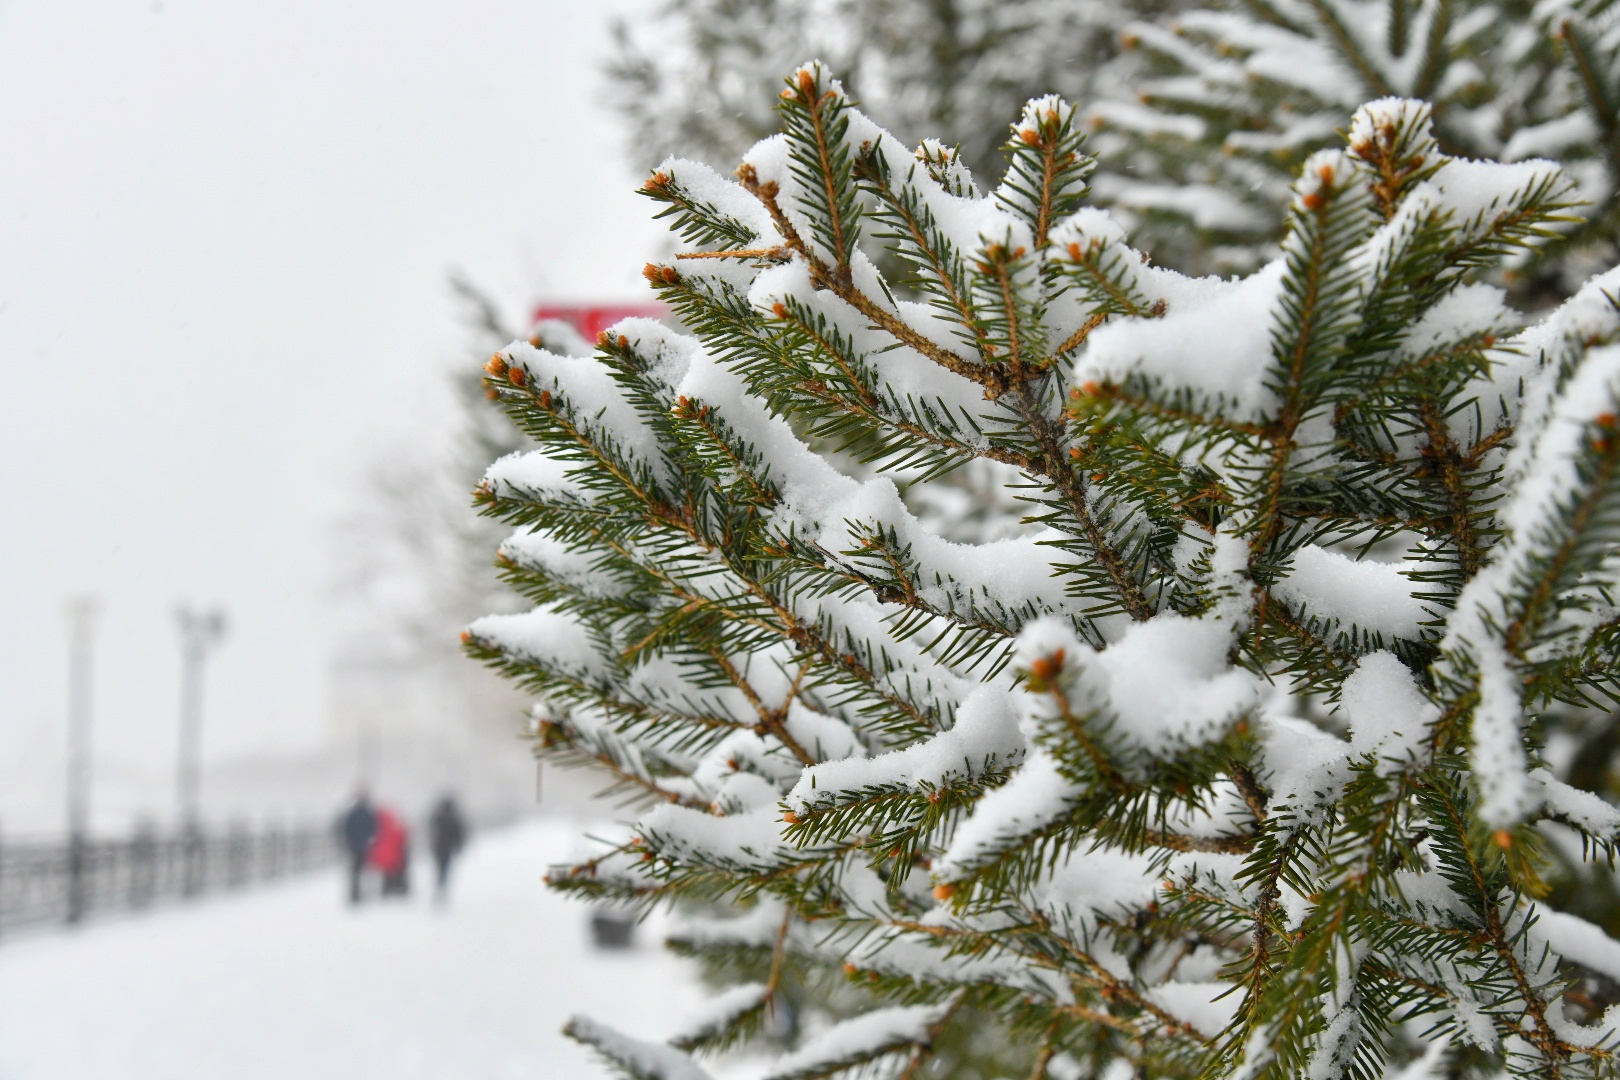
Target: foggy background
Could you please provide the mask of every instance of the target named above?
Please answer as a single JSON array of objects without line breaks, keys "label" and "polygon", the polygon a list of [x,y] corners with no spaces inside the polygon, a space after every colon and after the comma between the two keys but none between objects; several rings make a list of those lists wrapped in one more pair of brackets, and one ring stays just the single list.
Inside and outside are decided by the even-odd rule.
[{"label": "foggy background", "polygon": [[515,738],[519,699],[491,689],[447,633],[442,666],[402,665],[368,606],[338,587],[365,558],[365,520],[389,526],[367,477],[442,456],[456,421],[447,372],[477,364],[446,276],[457,268],[486,289],[518,327],[538,300],[643,301],[640,268],[662,242],[602,94],[608,18],[635,10],[629,3],[391,3],[6,0],[0,17],[0,359],[7,377],[0,398],[0,610],[0,830],[45,833],[63,829],[69,596],[90,593],[101,601],[94,637],[94,818],[98,831],[124,831],[135,818],[173,819],[180,677],[176,602],[224,608],[230,632],[206,664],[204,816],[332,812],[370,753],[380,795],[419,800],[442,783],[476,787],[493,802],[532,802],[532,764]]}]

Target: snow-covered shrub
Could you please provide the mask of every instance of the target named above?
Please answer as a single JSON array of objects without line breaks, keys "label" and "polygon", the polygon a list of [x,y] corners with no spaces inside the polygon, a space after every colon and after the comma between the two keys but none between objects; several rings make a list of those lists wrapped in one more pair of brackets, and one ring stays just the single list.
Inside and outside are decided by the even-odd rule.
[{"label": "snow-covered shrub", "polygon": [[[512,344],[489,361],[489,385],[540,446],[494,463],[477,498],[516,529],[499,560],[535,610],[475,622],[467,647],[542,696],[536,735],[542,753],[590,762],[653,804],[625,843],[550,876],[553,886],[621,902],[730,904],[730,915],[691,917],[677,935],[687,949],[761,974],[724,994],[667,1047],[578,1018],[569,1029],[634,1078],[703,1078],[692,1053],[727,1047],[760,1027],[791,979],[841,975],[873,1005],[807,1036],[768,1075],[810,1079],[885,1067],[908,1076],[963,1075],[937,1053],[993,1018],[1024,1048],[1034,1077],[1612,1076],[1620,942],[1544,898],[1549,852],[1612,855],[1620,811],[1562,778],[1568,762],[1544,751],[1587,702],[1616,696],[1620,514],[1620,270],[1534,324],[1476,276],[1538,240],[1569,197],[1557,165],[1453,160],[1435,145],[1427,105],[1385,98],[1348,117],[1348,146],[1311,155],[1288,198],[1282,256],[1244,280],[1190,279],[1150,265],[1105,212],[1085,205],[1088,160],[1073,107],[1055,97],[1031,101],[1011,132],[1008,173],[987,195],[940,144],[908,150],[856,110],[817,64],[792,74],[778,104],[784,131],[750,150],[733,181],[686,160],[668,160],[647,183],[684,245],[645,275],[693,333],[632,319],[603,334],[593,359]],[[992,461],[1027,508],[1025,525],[993,543],[950,543],[908,511],[900,493],[972,461]],[[811,448],[835,439],[858,449],[876,468],[857,479]],[[913,276],[890,282],[875,268],[877,251]]]}]

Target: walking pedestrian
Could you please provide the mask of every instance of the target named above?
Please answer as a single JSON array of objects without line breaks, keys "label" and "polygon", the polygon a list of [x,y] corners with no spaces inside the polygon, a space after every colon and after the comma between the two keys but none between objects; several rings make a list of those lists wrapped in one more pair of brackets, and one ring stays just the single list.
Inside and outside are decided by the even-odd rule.
[{"label": "walking pedestrian", "polygon": [[371,805],[368,791],[363,787],[357,787],[352,805],[338,818],[337,827],[340,841],[348,854],[348,898],[351,905],[359,904],[361,897],[362,876],[371,846],[377,832],[377,816]]},{"label": "walking pedestrian", "polygon": [[369,853],[369,861],[382,875],[381,896],[406,896],[409,892],[408,864],[409,852],[409,831],[403,820],[391,808],[378,807],[376,814],[377,827]]},{"label": "walking pedestrian", "polygon": [[442,905],[447,899],[448,878],[452,862],[465,845],[467,837],[467,825],[453,795],[445,794],[434,807],[429,820],[429,841],[436,868],[435,899]]}]

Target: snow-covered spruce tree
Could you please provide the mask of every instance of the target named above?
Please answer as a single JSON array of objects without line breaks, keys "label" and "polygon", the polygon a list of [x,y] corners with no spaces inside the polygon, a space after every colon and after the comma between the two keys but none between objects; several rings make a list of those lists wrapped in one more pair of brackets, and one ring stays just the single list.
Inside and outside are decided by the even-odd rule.
[{"label": "snow-covered spruce tree", "polygon": [[[557,888],[634,903],[735,904],[732,915],[690,917],[678,936],[690,950],[762,976],[728,991],[666,1047],[578,1018],[568,1028],[630,1077],[694,1080],[707,1074],[690,1054],[729,1046],[758,1028],[791,980],[839,971],[883,1005],[814,1033],[772,1066],[770,1077],[962,1075],[940,1049],[993,1021],[1028,1047],[1031,1077],[1613,1076],[1620,942],[1542,898],[1548,852],[1612,857],[1620,811],[1560,778],[1552,745],[1579,705],[1617,694],[1620,548],[1620,270],[1532,326],[1475,276],[1535,241],[1567,209],[1568,185],[1556,165],[1457,161],[1436,148],[1426,105],[1386,98],[1356,112],[1346,148],[1312,155],[1290,195],[1282,257],[1244,280],[1189,279],[1147,264],[1105,212],[1083,205],[1090,170],[1073,108],[1054,97],[1030,102],[1011,134],[1007,175],[988,196],[933,143],[913,154],[859,113],[818,64],[792,75],[779,103],[784,132],[752,149],[732,182],[691,161],[669,160],[646,183],[686,245],[647,276],[697,336],[632,319],[607,332],[589,361],[513,344],[489,362],[490,385],[540,447],[496,462],[477,498],[518,530],[500,551],[508,580],[539,606],[473,624],[468,649],[542,695],[541,751],[594,764],[654,803],[627,841],[549,878]],[[890,476],[931,476],[983,456],[1016,469],[1038,533],[970,547],[943,541],[907,514]],[[886,472],[855,481],[809,448],[831,435],[864,442]],[[885,247],[915,268],[904,288],[879,276],[871,252]]]},{"label": "snow-covered spruce tree", "polygon": [[1185,0],[672,0],[653,18],[618,26],[619,47],[607,67],[615,99],[627,122],[632,150],[648,165],[671,152],[705,161],[728,162],[777,128],[769,100],[781,74],[808,53],[822,57],[866,103],[897,130],[918,138],[958,132],[963,159],[976,170],[1000,161],[1001,126],[1030,96],[1055,90],[1082,101],[1093,97],[1106,60],[1117,52],[1118,33],[1126,22],[1184,8]]},{"label": "snow-covered spruce tree", "polygon": [[1510,161],[1550,155],[1562,159],[1592,211],[1557,250],[1561,265],[1542,270],[1537,294],[1567,295],[1583,278],[1620,258],[1620,211],[1614,197],[1620,165],[1620,9],[1608,0],[1221,0],[1214,8],[1137,21],[1124,28],[1123,41],[1134,54],[1129,71],[1103,82],[1116,100],[1095,103],[1087,114],[1106,173],[1095,178],[1095,197],[1128,213],[1135,240],[1149,242],[1162,264],[1247,269],[1273,257],[1288,220],[1282,211],[1289,186],[1307,155],[1332,143],[1345,115],[1360,102],[1394,94],[1430,100],[1440,150],[1452,155]]}]

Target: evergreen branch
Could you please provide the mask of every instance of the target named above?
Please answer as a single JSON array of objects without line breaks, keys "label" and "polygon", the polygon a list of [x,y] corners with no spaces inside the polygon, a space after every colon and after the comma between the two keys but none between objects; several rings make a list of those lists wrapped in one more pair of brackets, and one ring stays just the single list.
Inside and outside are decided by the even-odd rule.
[{"label": "evergreen branch", "polygon": [[1419,403],[1419,414],[1428,440],[1422,452],[1431,464],[1434,477],[1442,489],[1449,513],[1443,518],[1450,538],[1459,553],[1460,569],[1470,579],[1479,571],[1482,553],[1474,522],[1475,513],[1470,492],[1463,475],[1467,459],[1454,444],[1437,404],[1430,398]]},{"label": "evergreen branch", "polygon": [[790,930],[794,921],[794,912],[791,906],[785,904],[783,918],[774,938],[769,971],[765,986],[764,1000],[769,1008],[774,1002],[782,981],[787,952],[786,948]]},{"label": "evergreen branch", "polygon": [[[649,564],[645,568],[660,578],[676,596],[688,604],[714,608],[732,619],[754,624],[776,636],[784,636],[831,663],[837,669],[851,675],[924,730],[937,729],[937,722],[899,695],[880,687],[871,672],[849,654],[837,650],[813,626],[802,619],[739,564],[731,554],[697,529],[690,516],[660,502],[652,502],[651,515],[658,523],[678,530],[708,553],[720,556],[751,595],[763,604],[779,621],[774,624],[725,609],[706,596],[689,592],[664,570]],[[604,538],[618,553],[631,557],[628,549]],[[802,748],[795,754],[803,760]]]},{"label": "evergreen branch", "polygon": [[590,760],[613,775],[620,782],[632,785],[649,795],[667,802],[695,809],[707,809],[707,804],[672,791],[657,783],[654,779],[642,776],[625,768],[609,755],[604,753],[585,751]]},{"label": "evergreen branch", "polygon": [[797,104],[805,110],[810,126],[809,134],[814,147],[818,168],[814,170],[816,181],[821,185],[827,224],[832,236],[831,246],[836,258],[832,277],[848,286],[851,281],[850,258],[855,246],[852,222],[845,220],[845,200],[849,197],[838,183],[839,175],[834,166],[832,144],[835,140],[828,130],[830,105],[835,113],[841,104],[839,92],[833,90],[821,91],[818,74],[803,68],[783,96],[791,104]]},{"label": "evergreen branch", "polygon": [[958,610],[954,606],[942,607],[930,603],[920,596],[911,574],[887,544],[872,543],[865,550],[875,551],[892,573],[895,584],[889,584],[848,564],[834,554],[816,545],[825,560],[827,572],[867,589],[880,603],[899,605],[934,619],[946,621],[958,628],[973,630],[996,638],[1007,638],[1016,634],[1016,628],[992,622]]},{"label": "evergreen branch", "polygon": [[1305,0],[1340,53],[1363,79],[1366,98],[1393,96],[1396,92],[1365,51],[1328,0]]},{"label": "evergreen branch", "polygon": [[1290,612],[1285,604],[1264,590],[1257,590],[1259,611],[1256,623],[1254,650],[1260,651],[1263,634],[1268,626],[1278,626],[1291,637],[1313,651],[1313,655],[1328,661],[1332,678],[1342,680],[1354,669],[1357,657],[1353,653],[1329,645],[1323,637],[1314,632]]},{"label": "evergreen branch", "polygon": [[912,439],[958,456],[962,459],[982,458],[1030,471],[1033,467],[1031,458],[1020,451],[997,445],[979,446],[958,441],[909,421],[895,418],[889,411],[874,412],[853,404],[834,393],[822,382],[812,380],[798,383],[797,388],[817,401],[848,416],[875,420],[883,426]]},{"label": "evergreen branch", "polygon": [[717,244],[746,247],[759,239],[750,228],[707,200],[697,197],[667,171],[660,170],[653,173],[637,193],[667,205],[654,216],[655,220],[674,218],[674,230],[687,242],[701,244]]},{"label": "evergreen branch", "polygon": [[1276,431],[1273,427],[1169,405],[1156,401],[1144,394],[1132,393],[1123,386],[1112,383],[1088,384],[1084,390],[1071,391],[1078,399],[1093,398],[1100,402],[1121,404],[1134,411],[1179,425],[1210,429],[1231,435],[1253,439],[1270,438]]},{"label": "evergreen branch", "polygon": [[1545,233],[1545,223],[1557,220],[1557,213],[1569,207],[1570,203],[1557,201],[1565,192],[1550,181],[1545,191],[1529,199],[1517,209],[1497,215],[1486,229],[1473,238],[1454,247],[1445,260],[1448,267],[1465,267],[1493,262],[1496,252],[1523,247],[1523,238]]},{"label": "evergreen branch", "polygon": [[963,990],[953,996],[940,1018],[926,1029],[926,1039],[916,1045],[906,1064],[895,1080],[916,1080],[929,1061],[933,1058],[937,1041],[967,997],[967,991]]},{"label": "evergreen branch", "polygon": [[1234,758],[1228,760],[1228,772],[1258,824],[1263,826],[1267,820],[1269,795],[1260,785],[1248,765]]},{"label": "evergreen branch", "polygon": [[1005,378],[992,369],[975,364],[939,346],[881,307],[853,285],[852,281],[840,280],[837,274],[807,246],[776,200],[780,191],[774,181],[760,182],[754,169],[746,164],[739,168],[738,175],[745,189],[758,198],[767,209],[790,248],[805,258],[814,282],[821,287],[827,288],[891,336],[954,373],[984,386],[987,399],[993,400],[1005,391]]},{"label": "evergreen branch", "polygon": [[1549,1021],[1546,1004],[1530,981],[1514,944],[1503,923],[1495,889],[1488,886],[1485,873],[1475,853],[1466,820],[1453,795],[1438,784],[1429,784],[1426,790],[1440,810],[1443,822],[1449,829],[1455,842],[1455,849],[1464,861],[1472,892],[1471,905],[1481,920],[1492,950],[1510,974],[1534,1028],[1526,1036],[1542,1055],[1549,1080],[1556,1080],[1563,1076],[1563,1067],[1574,1048],[1560,1037]]},{"label": "evergreen branch", "polygon": [[1087,290],[1094,293],[1093,299],[1103,301],[1098,308],[1109,313],[1117,313],[1140,318],[1153,317],[1163,313],[1165,307],[1162,300],[1150,302],[1138,295],[1126,285],[1110,276],[1100,260],[1109,250],[1106,244],[1095,242],[1083,247],[1077,242],[1069,245],[1067,251],[1069,259],[1061,264],[1065,270],[1073,268],[1084,272]]},{"label": "evergreen branch", "polygon": [[731,249],[715,251],[683,252],[673,255],[678,260],[692,260],[748,258],[781,262],[790,259],[789,251],[780,245],[764,248]]},{"label": "evergreen branch", "polygon": [[1509,652],[1523,659],[1525,644],[1533,637],[1545,616],[1545,610],[1557,595],[1557,587],[1581,550],[1589,528],[1613,495],[1609,488],[1620,478],[1620,440],[1600,433],[1594,440],[1596,452],[1593,473],[1572,505],[1563,508],[1562,519],[1558,524],[1563,535],[1557,547],[1543,558],[1528,595],[1519,603],[1517,613],[1503,631],[1504,645]]},{"label": "evergreen branch", "polygon": [[1140,583],[1110,542],[1093,516],[1083,482],[1070,464],[1060,424],[1050,420],[1026,384],[1020,387],[1015,398],[1015,406],[1040,454],[1037,473],[1052,481],[1095,556],[1117,591],[1122,608],[1135,620],[1144,620],[1152,616],[1154,610],[1143,591]]},{"label": "evergreen branch", "polygon": [[908,189],[905,195],[897,194],[889,181],[888,169],[880,154],[875,150],[861,157],[859,174],[877,194],[882,204],[905,228],[904,236],[914,257],[922,260],[932,272],[934,280],[943,291],[950,309],[957,320],[975,339],[981,359],[985,354],[987,333],[972,307],[959,280],[962,271],[959,265],[953,266],[938,249],[942,246],[929,235],[932,218],[930,214],[926,224],[919,218],[912,205],[915,195]]},{"label": "evergreen branch", "polygon": [[824,355],[830,359],[838,370],[855,390],[861,404],[867,415],[878,416],[878,399],[869,387],[868,382],[856,369],[852,361],[837,344],[824,333],[815,321],[804,317],[798,306],[778,305],[777,317],[793,325]]},{"label": "evergreen branch", "polygon": [[769,509],[777,504],[779,497],[775,489],[766,485],[756,477],[754,468],[737,453],[730,440],[725,437],[711,418],[711,409],[708,405],[698,406],[685,397],[679,398],[674,416],[693,423],[705,434],[712,445],[728,462],[736,475],[743,478],[752,492],[755,505]]},{"label": "evergreen branch", "polygon": [[1137,989],[1115,975],[1088,953],[1063,935],[1054,933],[1050,922],[1043,914],[1025,907],[1023,913],[1033,925],[1051,936],[1063,951],[1082,966],[1086,979],[1100,990],[1106,998],[1122,1000],[1157,1020],[1167,1034],[1181,1036],[1203,1045],[1208,1041],[1192,1024],[1176,1016],[1141,993]]},{"label": "evergreen branch", "polygon": [[987,270],[994,276],[1001,300],[1002,314],[1006,321],[1009,352],[1008,362],[1013,372],[1020,372],[1024,365],[1021,344],[1021,328],[1014,284],[1009,271],[1009,266],[1023,255],[1022,247],[1008,253],[1004,245],[990,245],[986,252],[986,261],[980,264],[981,271]]},{"label": "evergreen branch", "polygon": [[1091,333],[1107,319],[1107,312],[1095,312],[1087,318],[1081,326],[1054,351],[1054,356],[1060,356],[1075,351],[1084,343]]},{"label": "evergreen branch", "polygon": [[1429,28],[1424,44],[1423,60],[1412,85],[1411,96],[1421,99],[1432,99],[1437,82],[1444,76],[1447,66],[1447,35],[1451,27],[1451,0],[1435,0],[1431,13]]},{"label": "evergreen branch", "polygon": [[[582,428],[565,414],[562,404],[549,390],[536,387],[532,378],[518,377],[523,368],[514,364],[506,370],[506,378],[527,407],[535,409],[570,440],[574,447],[588,455],[597,465],[643,502],[652,503],[658,501],[653,493],[628,471],[615,456],[606,450]],[[503,396],[509,391],[502,390]]]},{"label": "evergreen branch", "polygon": [[785,722],[788,707],[794,699],[791,695],[779,710],[766,706],[755,690],[730,661],[719,649],[713,649],[710,654],[727,679],[741,692],[760,717],[756,732],[762,735],[768,734],[774,737],[806,766],[817,764],[818,759],[808,753],[786,729]]},{"label": "evergreen branch", "polygon": [[1030,1080],[1048,1080],[1048,1067],[1057,1050],[1057,1037],[1060,1030],[1059,1017],[1054,1017],[1042,1035],[1034,1064],[1030,1076]]},{"label": "evergreen branch", "polygon": [[601,707],[608,715],[626,718],[632,724],[648,726],[668,721],[690,724],[702,729],[726,731],[743,730],[746,726],[732,719],[696,712],[687,712],[662,703],[655,707],[608,693],[600,686],[553,667],[540,668],[541,675],[537,678],[533,661],[515,660],[493,644],[469,635],[464,644],[470,655],[500,667],[508,676],[542,691],[562,691],[573,696],[571,700],[591,702]]},{"label": "evergreen branch", "polygon": [[1587,96],[1588,112],[1599,127],[1602,147],[1611,169],[1620,168],[1620,108],[1608,85],[1608,78],[1600,70],[1591,46],[1573,20],[1565,19],[1559,27],[1557,36],[1567,50],[1573,67]]},{"label": "evergreen branch", "polygon": [[[1612,390],[1605,280],[1570,306],[1497,347],[1518,319],[1479,278],[1552,236],[1571,192],[1552,169],[1447,158],[1420,103],[1375,101],[1349,124],[1350,154],[1322,152],[1292,191],[1282,263],[1243,283],[1147,269],[1116,221],[1079,205],[1089,168],[1065,103],[1039,98],[1014,128],[1006,177],[983,197],[953,153],[928,143],[911,166],[814,65],[794,75],[779,106],[786,135],[754,158],[787,168],[772,184],[744,165],[740,183],[648,181],[693,250],[646,275],[699,342],[641,321],[603,339],[594,367],[516,345],[490,363],[488,385],[544,451],[495,465],[477,502],[517,527],[502,574],[540,610],[474,624],[468,650],[564,711],[541,726],[540,752],[588,765],[650,808],[631,844],[556,882],[563,890],[635,904],[781,902],[685,949],[752,984],[679,1048],[718,1050],[758,1033],[767,1013],[791,999],[813,1030],[842,1008],[822,995],[841,950],[876,997],[918,1007],[781,1061],[784,1075],[820,1078],[882,1068],[914,1080],[1023,1039],[1021,1064],[1047,1080],[1066,1049],[1083,1067],[1198,1080],[1227,1071],[1265,1080],[1329,1073],[1359,1080],[1433,1064],[1438,1040],[1467,1037],[1453,1068],[1584,1078],[1614,1071],[1612,1050],[1575,1027],[1608,1003],[1572,959],[1558,970],[1523,896],[1567,895],[1590,869],[1564,850],[1551,871],[1536,862],[1534,821],[1566,821],[1588,855],[1613,855],[1606,726],[1571,710],[1620,702],[1616,410],[1567,395]],[[1243,207],[1263,207],[1273,190],[1269,160],[1298,162],[1316,119],[1289,110],[1311,94],[1271,72],[1288,33],[1390,73],[1341,0],[1249,1],[1276,16],[1263,31],[1232,16],[1188,16],[1188,37],[1141,29],[1171,79],[1146,95],[1201,125],[1170,134],[1186,183],[1244,181]],[[1389,30],[1404,78],[1453,83],[1498,31],[1479,17],[1454,25],[1447,0],[1393,0]],[[1257,76],[1211,96],[1186,77],[1223,41]],[[1533,772],[1528,747],[1573,736],[1585,747],[1567,773]],[[1487,836],[1485,800],[1522,785],[1528,821]],[[970,462],[990,497],[926,486]],[[1208,1023],[1222,989],[1242,999],[1218,1035]],[[639,1044],[599,1034],[615,1061],[638,1061]],[[890,293],[894,258],[926,304]],[[826,932],[815,953],[794,951],[812,921]],[[1472,118],[1510,101],[1483,86]],[[1206,163],[1199,147],[1231,143],[1234,154]],[[1058,364],[1079,387],[1064,406]],[[1461,122],[1450,89],[1439,122]],[[1508,490],[1545,480],[1550,498]],[[1475,631],[1500,645],[1474,658]]]},{"label": "evergreen branch", "polygon": [[1515,429],[1509,426],[1503,426],[1479,441],[1469,449],[1462,459],[1463,468],[1468,471],[1474,471],[1481,467],[1482,460],[1487,453],[1499,449],[1511,439]]}]

